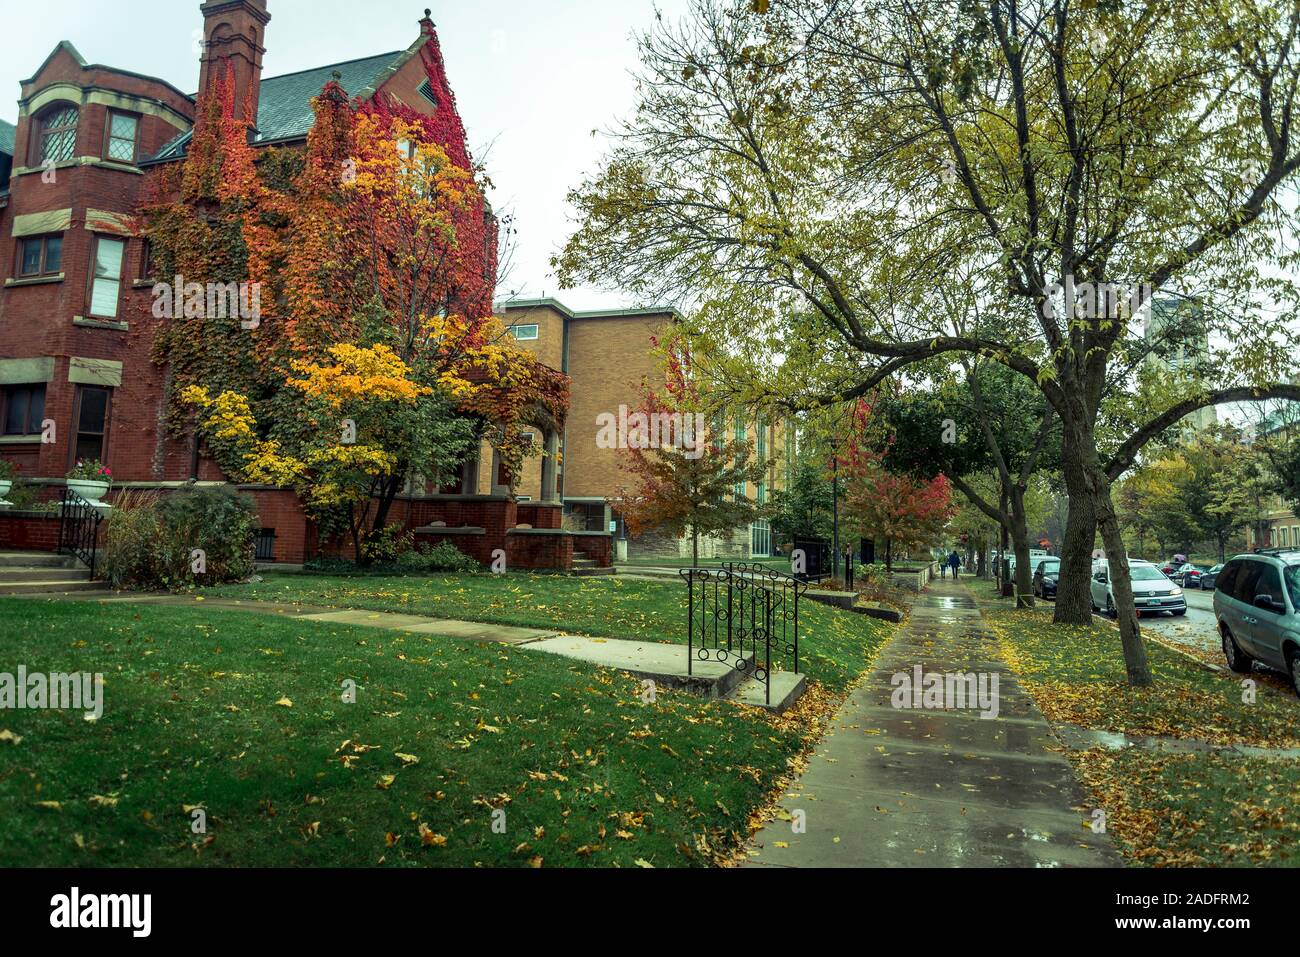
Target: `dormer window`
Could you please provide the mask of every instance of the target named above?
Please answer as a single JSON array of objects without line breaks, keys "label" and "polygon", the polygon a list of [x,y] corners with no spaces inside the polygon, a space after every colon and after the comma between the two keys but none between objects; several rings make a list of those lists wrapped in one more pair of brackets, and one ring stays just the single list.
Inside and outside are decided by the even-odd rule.
[{"label": "dormer window", "polygon": [[39,149],[38,164],[59,163],[72,159],[75,152],[77,127],[79,112],[76,106],[60,105],[52,108],[40,118]]}]

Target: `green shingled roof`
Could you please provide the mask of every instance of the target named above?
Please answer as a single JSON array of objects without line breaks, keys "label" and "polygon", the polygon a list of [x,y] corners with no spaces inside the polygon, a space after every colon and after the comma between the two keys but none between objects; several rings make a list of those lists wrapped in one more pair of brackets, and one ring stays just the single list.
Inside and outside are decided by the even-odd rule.
[{"label": "green shingled roof", "polygon": [[[351,96],[367,97],[394,71],[403,63],[411,51],[403,50],[336,64],[332,64],[281,76],[262,79],[258,108],[258,135],[254,142],[261,143],[306,137],[314,121],[310,100],[318,95],[336,71],[340,76],[340,85]],[[159,160],[178,158],[184,155],[190,139],[188,132],[170,141],[152,159]]]},{"label": "green shingled roof", "polygon": [[15,151],[16,131],[16,127],[12,124],[0,119],[0,152],[13,156]]}]

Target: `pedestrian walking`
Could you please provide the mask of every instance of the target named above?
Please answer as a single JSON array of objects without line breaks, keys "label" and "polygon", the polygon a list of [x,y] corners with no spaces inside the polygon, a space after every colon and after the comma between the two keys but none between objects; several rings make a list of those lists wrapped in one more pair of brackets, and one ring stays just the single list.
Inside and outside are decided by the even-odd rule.
[{"label": "pedestrian walking", "polygon": [[951,568],[954,580],[957,580],[958,576],[958,570],[961,564],[961,559],[957,552],[954,549],[949,556],[947,562],[948,566]]}]

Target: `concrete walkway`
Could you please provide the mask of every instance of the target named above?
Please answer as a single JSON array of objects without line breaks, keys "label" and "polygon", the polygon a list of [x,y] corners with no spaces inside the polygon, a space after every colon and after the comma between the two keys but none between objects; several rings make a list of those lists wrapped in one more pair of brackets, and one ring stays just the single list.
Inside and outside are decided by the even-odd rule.
[{"label": "concrete walkway", "polygon": [[[1049,726],[997,652],[995,642],[963,584],[940,580],[915,600],[910,620],[881,651],[875,666],[843,705],[804,774],[782,801],[782,817],[760,830],[751,848],[749,865],[805,867],[1068,866],[1123,866],[1108,838],[1088,827],[1093,811]],[[998,676],[998,715],[982,719],[978,710],[913,710],[892,707],[893,677],[897,673],[913,675],[918,664],[925,673],[972,673]],[[802,819],[804,833],[794,832]]]},{"label": "concrete walkway", "polygon": [[188,595],[119,593],[111,597],[77,593],[58,597],[65,600],[85,600],[106,603],[128,603],[161,605],[201,610],[205,608],[280,616],[296,620],[331,623],[476,641],[496,642],[519,645],[561,635],[559,629],[543,629],[511,626],[361,609],[342,609],[285,603],[216,598],[198,598]]}]

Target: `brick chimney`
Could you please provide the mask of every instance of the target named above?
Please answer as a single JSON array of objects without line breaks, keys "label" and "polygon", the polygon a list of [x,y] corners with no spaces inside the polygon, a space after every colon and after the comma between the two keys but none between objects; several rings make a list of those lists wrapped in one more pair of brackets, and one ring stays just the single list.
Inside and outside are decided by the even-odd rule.
[{"label": "brick chimney", "polygon": [[199,87],[201,94],[207,92],[226,71],[226,62],[231,65],[235,83],[235,116],[247,120],[255,130],[260,89],[265,28],[271,17],[266,9],[267,0],[209,0],[200,6],[204,19],[204,34]]}]

